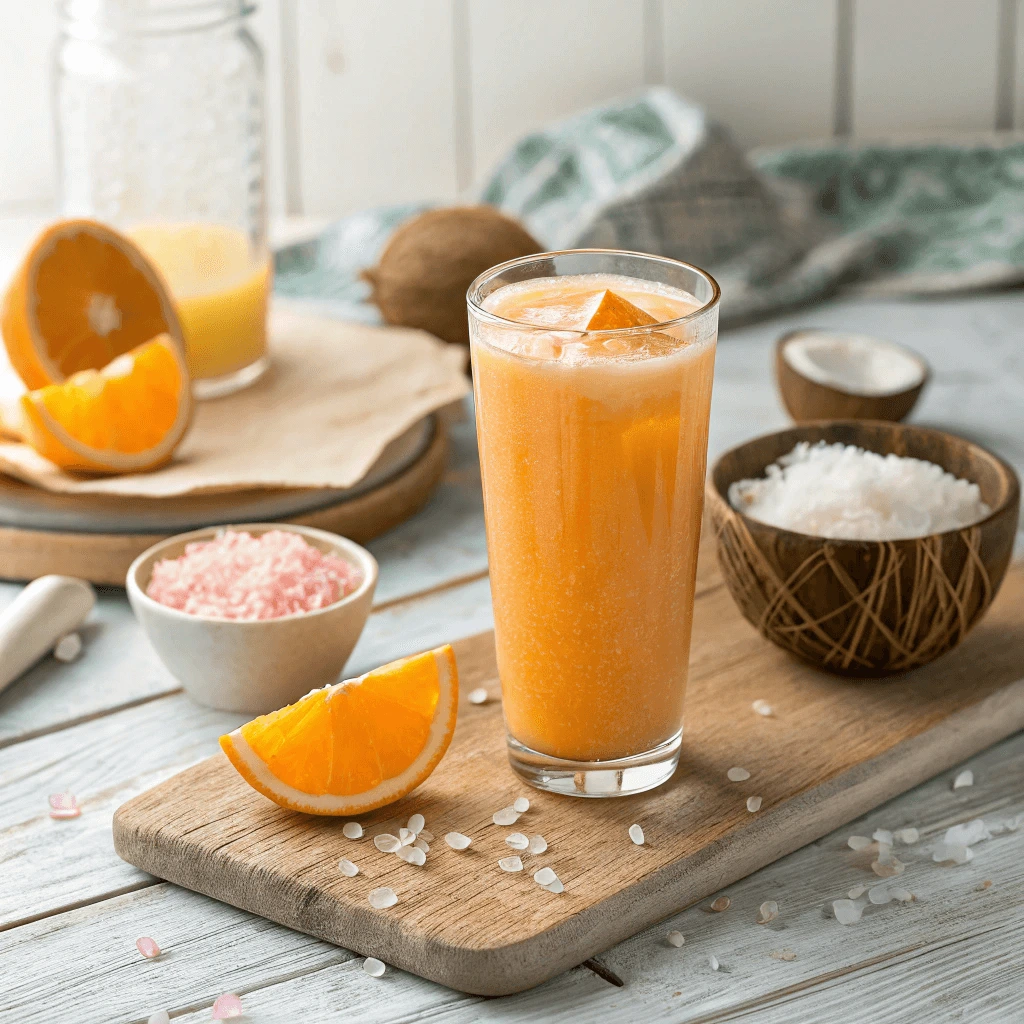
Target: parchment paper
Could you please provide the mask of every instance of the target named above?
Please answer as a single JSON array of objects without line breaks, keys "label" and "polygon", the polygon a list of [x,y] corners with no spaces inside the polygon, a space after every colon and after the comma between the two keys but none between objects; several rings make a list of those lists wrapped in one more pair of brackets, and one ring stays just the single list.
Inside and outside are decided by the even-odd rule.
[{"label": "parchment paper", "polygon": [[67,475],[23,443],[0,443],[0,471],[50,491],[154,497],[269,487],[347,487],[359,482],[388,443],[426,415],[464,396],[470,388],[464,372],[466,350],[442,343],[423,331],[356,324],[298,311],[294,306],[277,306],[270,317],[271,368],[257,384],[232,396],[196,403],[193,426],[169,465],[153,472],[109,477],[88,477]]}]

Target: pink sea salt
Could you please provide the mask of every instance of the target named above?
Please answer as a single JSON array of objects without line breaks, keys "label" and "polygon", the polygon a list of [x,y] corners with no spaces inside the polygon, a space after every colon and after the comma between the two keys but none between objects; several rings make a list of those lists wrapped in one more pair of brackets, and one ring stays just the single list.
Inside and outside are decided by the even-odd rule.
[{"label": "pink sea salt", "polygon": [[142,956],[148,959],[153,959],[161,955],[161,951],[156,941],[149,937],[141,937],[136,940],[136,946]]},{"label": "pink sea salt", "polygon": [[354,591],[362,581],[362,573],[340,556],[323,553],[294,532],[274,529],[256,537],[245,531],[224,530],[212,540],[190,543],[180,557],[156,562],[146,591],[149,597],[167,606],[191,614],[233,620],[263,620],[324,608]]},{"label": "pink sea salt", "polygon": [[81,813],[74,795],[68,791],[63,793],[51,794],[48,799],[50,807],[50,817],[56,819],[64,819],[77,817]]},{"label": "pink sea salt", "polygon": [[223,1020],[242,1016],[243,1012],[242,1004],[240,999],[236,994],[230,993],[219,996],[215,1001],[212,1008],[212,1020]]}]

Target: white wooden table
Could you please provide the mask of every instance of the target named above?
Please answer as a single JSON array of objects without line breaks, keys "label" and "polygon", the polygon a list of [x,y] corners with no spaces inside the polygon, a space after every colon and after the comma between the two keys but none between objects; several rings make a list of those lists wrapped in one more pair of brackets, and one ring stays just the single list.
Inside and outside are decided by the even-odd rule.
[{"label": "white wooden table", "polygon": [[[208,1021],[213,1000],[228,990],[241,994],[247,1021],[258,1022],[689,1021],[1010,1021],[1024,1019],[1024,828],[978,844],[971,864],[942,868],[911,850],[903,881],[918,901],[869,909],[860,924],[842,927],[831,916],[831,901],[872,876],[856,866],[845,846],[849,834],[913,825],[929,838],[952,824],[982,815],[988,823],[1024,812],[1024,736],[1013,737],[972,760],[975,786],[952,792],[950,775],[940,777],[726,890],[733,906],[719,915],[696,906],[602,954],[599,963],[621,988],[584,965],[524,994],[490,1001],[467,996],[392,969],[376,980],[360,970],[360,957],[142,874],[116,857],[109,827],[113,811],[123,800],[216,750],[217,737],[242,719],[193,705],[159,663],[137,628],[122,592],[103,592],[79,661],[67,666],[48,659],[0,697],[0,1023],[145,1021],[155,1010],[167,1009],[176,1022]],[[1002,453],[1024,475],[1024,295],[1013,293],[924,302],[843,301],[722,335],[710,432],[712,453],[785,423],[768,372],[771,342],[786,328],[810,324],[877,333],[908,343],[930,358],[936,374],[915,419],[966,434]],[[351,674],[414,650],[484,630],[492,625],[473,424],[468,420],[455,426],[452,464],[430,504],[419,516],[370,545],[382,567],[375,611],[347,669]],[[47,795],[67,789],[77,794],[83,814],[67,822],[48,818]],[[156,961],[143,961],[133,943],[152,935],[166,952]],[[754,924],[758,905],[776,899],[780,918],[767,927]],[[663,940],[670,927],[687,936],[681,950]],[[0,606],[14,598],[18,587],[0,583]],[[786,948],[796,954],[791,961],[770,956]],[[708,965],[710,953],[723,965],[716,974]]]}]

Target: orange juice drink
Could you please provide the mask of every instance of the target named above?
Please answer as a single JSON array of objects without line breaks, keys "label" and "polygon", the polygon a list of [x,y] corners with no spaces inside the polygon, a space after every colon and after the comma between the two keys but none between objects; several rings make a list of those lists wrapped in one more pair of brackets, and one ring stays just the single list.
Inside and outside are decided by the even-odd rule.
[{"label": "orange juice drink", "polygon": [[498,664],[512,765],[534,786],[581,795],[618,795],[650,788],[669,778],[677,765],[690,642],[717,325],[718,286],[705,273],[670,260],[628,254],[584,251],[513,261],[480,278],[470,290],[472,354]]}]

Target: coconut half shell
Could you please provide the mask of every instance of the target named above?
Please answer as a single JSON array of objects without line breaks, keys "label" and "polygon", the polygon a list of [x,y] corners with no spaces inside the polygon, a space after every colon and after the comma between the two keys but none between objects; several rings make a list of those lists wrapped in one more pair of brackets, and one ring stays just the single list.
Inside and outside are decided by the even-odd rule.
[{"label": "coconut half shell", "polygon": [[517,222],[489,206],[469,206],[431,210],[412,219],[398,228],[387,244],[376,267],[364,271],[362,277],[372,285],[371,297],[387,323],[423,329],[448,342],[469,345],[466,293],[470,284],[481,273],[502,262],[544,251],[543,247]]},{"label": "coconut half shell", "polygon": [[783,335],[775,346],[775,367],[777,382],[783,403],[794,421],[869,419],[900,422],[911,412],[930,376],[928,364],[920,355],[905,347],[879,338],[818,330],[800,330]]}]

